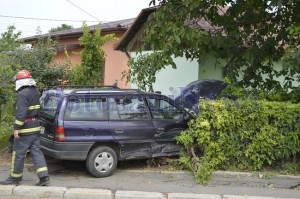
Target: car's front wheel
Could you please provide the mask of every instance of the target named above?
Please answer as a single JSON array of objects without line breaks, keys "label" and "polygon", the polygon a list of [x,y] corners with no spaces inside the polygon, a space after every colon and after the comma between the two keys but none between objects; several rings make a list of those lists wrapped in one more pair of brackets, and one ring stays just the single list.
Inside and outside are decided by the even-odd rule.
[{"label": "car's front wheel", "polygon": [[89,173],[94,176],[97,177],[106,177],[111,175],[115,170],[117,166],[117,156],[115,152],[112,148],[106,146],[102,146],[100,147],[94,148],[89,154],[86,161],[86,167]]}]

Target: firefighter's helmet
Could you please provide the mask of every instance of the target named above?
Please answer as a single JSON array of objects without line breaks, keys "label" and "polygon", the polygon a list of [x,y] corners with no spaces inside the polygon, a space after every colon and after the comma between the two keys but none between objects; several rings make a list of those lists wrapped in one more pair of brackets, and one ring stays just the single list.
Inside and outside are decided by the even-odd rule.
[{"label": "firefighter's helmet", "polygon": [[20,71],[15,75],[14,79],[15,81],[20,79],[31,78],[32,78],[32,77],[29,71],[25,70],[22,70]]}]

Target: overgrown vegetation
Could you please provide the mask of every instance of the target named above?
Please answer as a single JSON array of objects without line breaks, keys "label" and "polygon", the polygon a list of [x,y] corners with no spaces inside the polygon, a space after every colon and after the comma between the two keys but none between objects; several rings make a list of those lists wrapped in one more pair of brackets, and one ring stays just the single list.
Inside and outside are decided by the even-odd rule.
[{"label": "overgrown vegetation", "polygon": [[[146,25],[145,37],[143,39],[144,44],[140,49],[138,56],[129,62],[131,67],[127,74],[128,79],[145,89],[151,90],[152,85],[156,80],[156,73],[168,66],[176,67],[173,57],[184,57],[190,60],[197,60],[201,68],[201,62],[210,56],[215,57],[215,64],[224,63],[224,77],[240,87],[230,87],[237,95],[237,100],[227,99],[222,99],[214,101],[206,100],[201,100],[199,106],[201,111],[198,118],[190,122],[190,127],[178,138],[178,142],[185,145],[186,149],[180,157],[181,162],[194,173],[197,182],[206,184],[210,178],[213,171],[217,169],[230,169],[259,171],[268,167],[291,172],[299,171],[299,140],[300,96],[299,92],[300,54],[300,15],[298,11],[300,7],[300,1],[264,0],[260,1],[252,0],[247,1],[237,0],[151,0],[150,2],[159,6],[158,10],[151,15]],[[146,55],[142,51],[146,49],[153,50]],[[275,67],[276,63],[282,67]]]},{"label": "overgrown vegetation", "polygon": [[0,133],[0,148],[7,146],[7,138],[12,131],[13,117],[15,109],[15,97],[16,99],[15,86],[13,80],[14,75],[21,69],[28,69],[37,82],[41,92],[43,87],[55,84],[63,80],[65,69],[65,65],[58,65],[53,62],[53,58],[56,54],[57,47],[57,43],[49,38],[39,39],[34,45],[33,50],[19,41],[20,32],[13,26],[9,26],[6,32],[1,34],[0,43],[0,86],[1,84],[0,93]]},{"label": "overgrown vegetation", "polygon": [[[300,95],[299,88],[295,87],[293,82],[299,82],[300,53],[299,48],[300,25],[299,2],[294,0],[290,1],[251,0],[245,1],[225,0],[151,0],[151,2],[159,2],[161,7],[152,17],[146,32],[145,42],[155,51],[147,56],[142,55],[136,60],[130,60],[131,69],[128,74],[131,81],[138,84],[144,90],[151,90],[158,71],[169,65],[176,69],[173,57],[184,57],[201,61],[209,54],[215,55],[217,61],[225,61],[225,75],[232,81],[243,87],[251,88],[251,92],[241,89],[234,88],[239,97],[236,101],[229,99],[222,99],[215,101],[201,99],[199,105],[201,112],[198,118],[190,122],[190,128],[182,133],[178,138],[178,142],[185,145],[186,149],[180,156],[180,161],[194,173],[196,181],[203,184],[207,183],[215,169],[230,169],[258,171],[270,167],[292,173],[299,171],[299,157],[300,143],[299,139],[300,129]],[[40,88],[56,84],[60,81],[68,81],[74,84],[83,84],[98,85],[103,83],[105,55],[101,47],[109,40],[114,39],[114,35],[100,36],[101,31],[100,25],[92,35],[85,23],[83,29],[83,35],[80,39],[80,43],[85,49],[81,52],[82,64],[75,66],[70,72],[69,80],[66,76],[66,65],[59,66],[52,63],[56,51],[57,43],[48,38],[40,40],[35,44],[35,48],[30,50],[23,46],[18,40],[20,33],[15,31],[15,27],[11,26],[0,38],[0,98],[1,108],[0,117],[0,147],[6,146],[8,137],[12,130],[14,106],[14,84],[10,80],[19,69],[27,68],[38,82]],[[209,22],[212,28],[208,30],[199,26],[198,21],[202,18]],[[275,62],[282,63],[282,70],[276,70],[273,66]],[[231,5],[227,10],[220,15],[220,6]],[[276,78],[284,77],[283,85]],[[60,26],[52,31],[61,30]]]},{"label": "overgrown vegetation", "polygon": [[[160,70],[171,66],[176,69],[173,57],[184,57],[190,60],[196,60],[200,64],[210,56],[215,57],[215,64],[224,63],[224,76],[243,87],[251,88],[257,90],[271,91],[275,93],[289,92],[291,90],[296,89],[299,82],[300,64],[299,56],[300,52],[300,15],[298,11],[300,7],[300,1],[292,0],[288,1],[276,0],[195,0],[151,0],[150,2],[159,6],[157,11],[151,14],[146,25],[145,36],[143,40],[144,45],[140,48],[140,52],[150,46],[147,50],[154,50],[147,55],[141,54],[130,62],[132,67],[128,73],[128,78],[148,88],[156,81],[155,75]],[[276,63],[282,65],[282,69],[274,67]]]},{"label": "overgrown vegetation", "polygon": [[[41,92],[43,88],[68,83],[87,85],[99,85],[103,84],[105,57],[105,53],[101,47],[109,40],[114,40],[117,38],[111,33],[102,37],[100,25],[97,27],[96,31],[92,34],[89,28],[86,24],[83,24],[83,35],[79,38],[80,43],[84,48],[81,53],[82,63],[73,67],[68,59],[68,55],[66,53],[66,62],[63,64],[58,64],[54,63],[54,58],[57,52],[58,46],[58,42],[47,37],[38,39],[32,46],[25,45],[20,42],[19,37],[21,33],[17,31],[14,26],[9,26],[7,32],[1,33],[0,44],[0,104],[0,120],[1,124],[0,128],[1,132],[0,137],[0,148],[5,147],[7,143],[7,137],[12,131],[13,117],[15,109],[15,99],[16,95],[14,89],[15,86],[12,80],[17,71],[24,69],[28,69],[36,81]],[[61,26],[50,30],[55,31],[71,28],[71,27],[64,24]]]},{"label": "overgrown vegetation", "polygon": [[74,66],[70,72],[69,79],[69,83],[77,85],[102,85],[104,80],[104,74],[105,54],[104,50],[101,48],[107,41],[111,40],[115,40],[116,38],[114,34],[108,34],[103,36],[99,33],[101,33],[101,28],[99,24],[94,33],[90,33],[89,27],[84,23],[83,28],[83,35],[79,39],[80,44],[85,48],[80,52],[81,58],[81,63]]},{"label": "overgrown vegetation", "polygon": [[20,68],[24,68],[28,70],[32,75],[37,82],[40,90],[41,90],[45,87],[61,84],[59,83],[66,81],[66,77],[65,72],[66,74],[67,64],[57,64],[53,62],[55,56],[57,52],[58,47],[58,43],[50,38],[40,38],[34,43],[34,48],[28,49],[23,46],[14,52],[14,57],[16,61]]},{"label": "overgrown vegetation", "polygon": [[294,104],[290,102],[277,102],[258,99],[245,98],[234,101],[230,99],[208,100],[204,99],[200,100],[199,107],[201,111],[199,117],[189,123],[189,129],[183,132],[178,138],[178,142],[185,145],[186,151],[181,153],[180,160],[188,169],[192,171],[198,183],[206,184],[211,177],[213,171],[219,169],[234,169],[252,171],[259,171],[268,167],[285,170],[284,166],[299,164],[298,156],[300,149],[300,104]]},{"label": "overgrown vegetation", "polygon": [[61,24],[61,25],[55,28],[52,28],[47,32],[51,33],[60,31],[72,29],[74,27],[71,25],[65,24]]}]

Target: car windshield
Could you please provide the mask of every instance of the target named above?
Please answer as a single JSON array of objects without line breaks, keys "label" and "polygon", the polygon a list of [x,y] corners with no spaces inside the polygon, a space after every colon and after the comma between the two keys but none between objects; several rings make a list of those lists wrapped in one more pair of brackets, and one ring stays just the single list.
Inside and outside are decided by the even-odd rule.
[{"label": "car windshield", "polygon": [[40,114],[41,116],[46,117],[52,119],[54,118],[57,110],[58,110],[58,106],[63,96],[64,95],[62,91],[58,89],[54,90],[52,90],[44,91],[40,99],[41,107],[42,107],[41,110]]}]

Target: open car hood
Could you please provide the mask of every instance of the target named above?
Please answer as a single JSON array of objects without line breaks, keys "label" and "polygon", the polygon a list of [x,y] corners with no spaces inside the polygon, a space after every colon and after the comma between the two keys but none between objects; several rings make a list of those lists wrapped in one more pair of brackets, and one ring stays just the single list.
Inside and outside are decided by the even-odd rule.
[{"label": "open car hood", "polygon": [[179,95],[175,97],[175,104],[182,109],[187,108],[193,110],[197,115],[199,111],[198,108],[198,103],[200,99],[201,98],[216,99],[216,98],[221,91],[228,85],[224,82],[219,80],[197,80],[190,83],[185,87],[182,89]]}]

